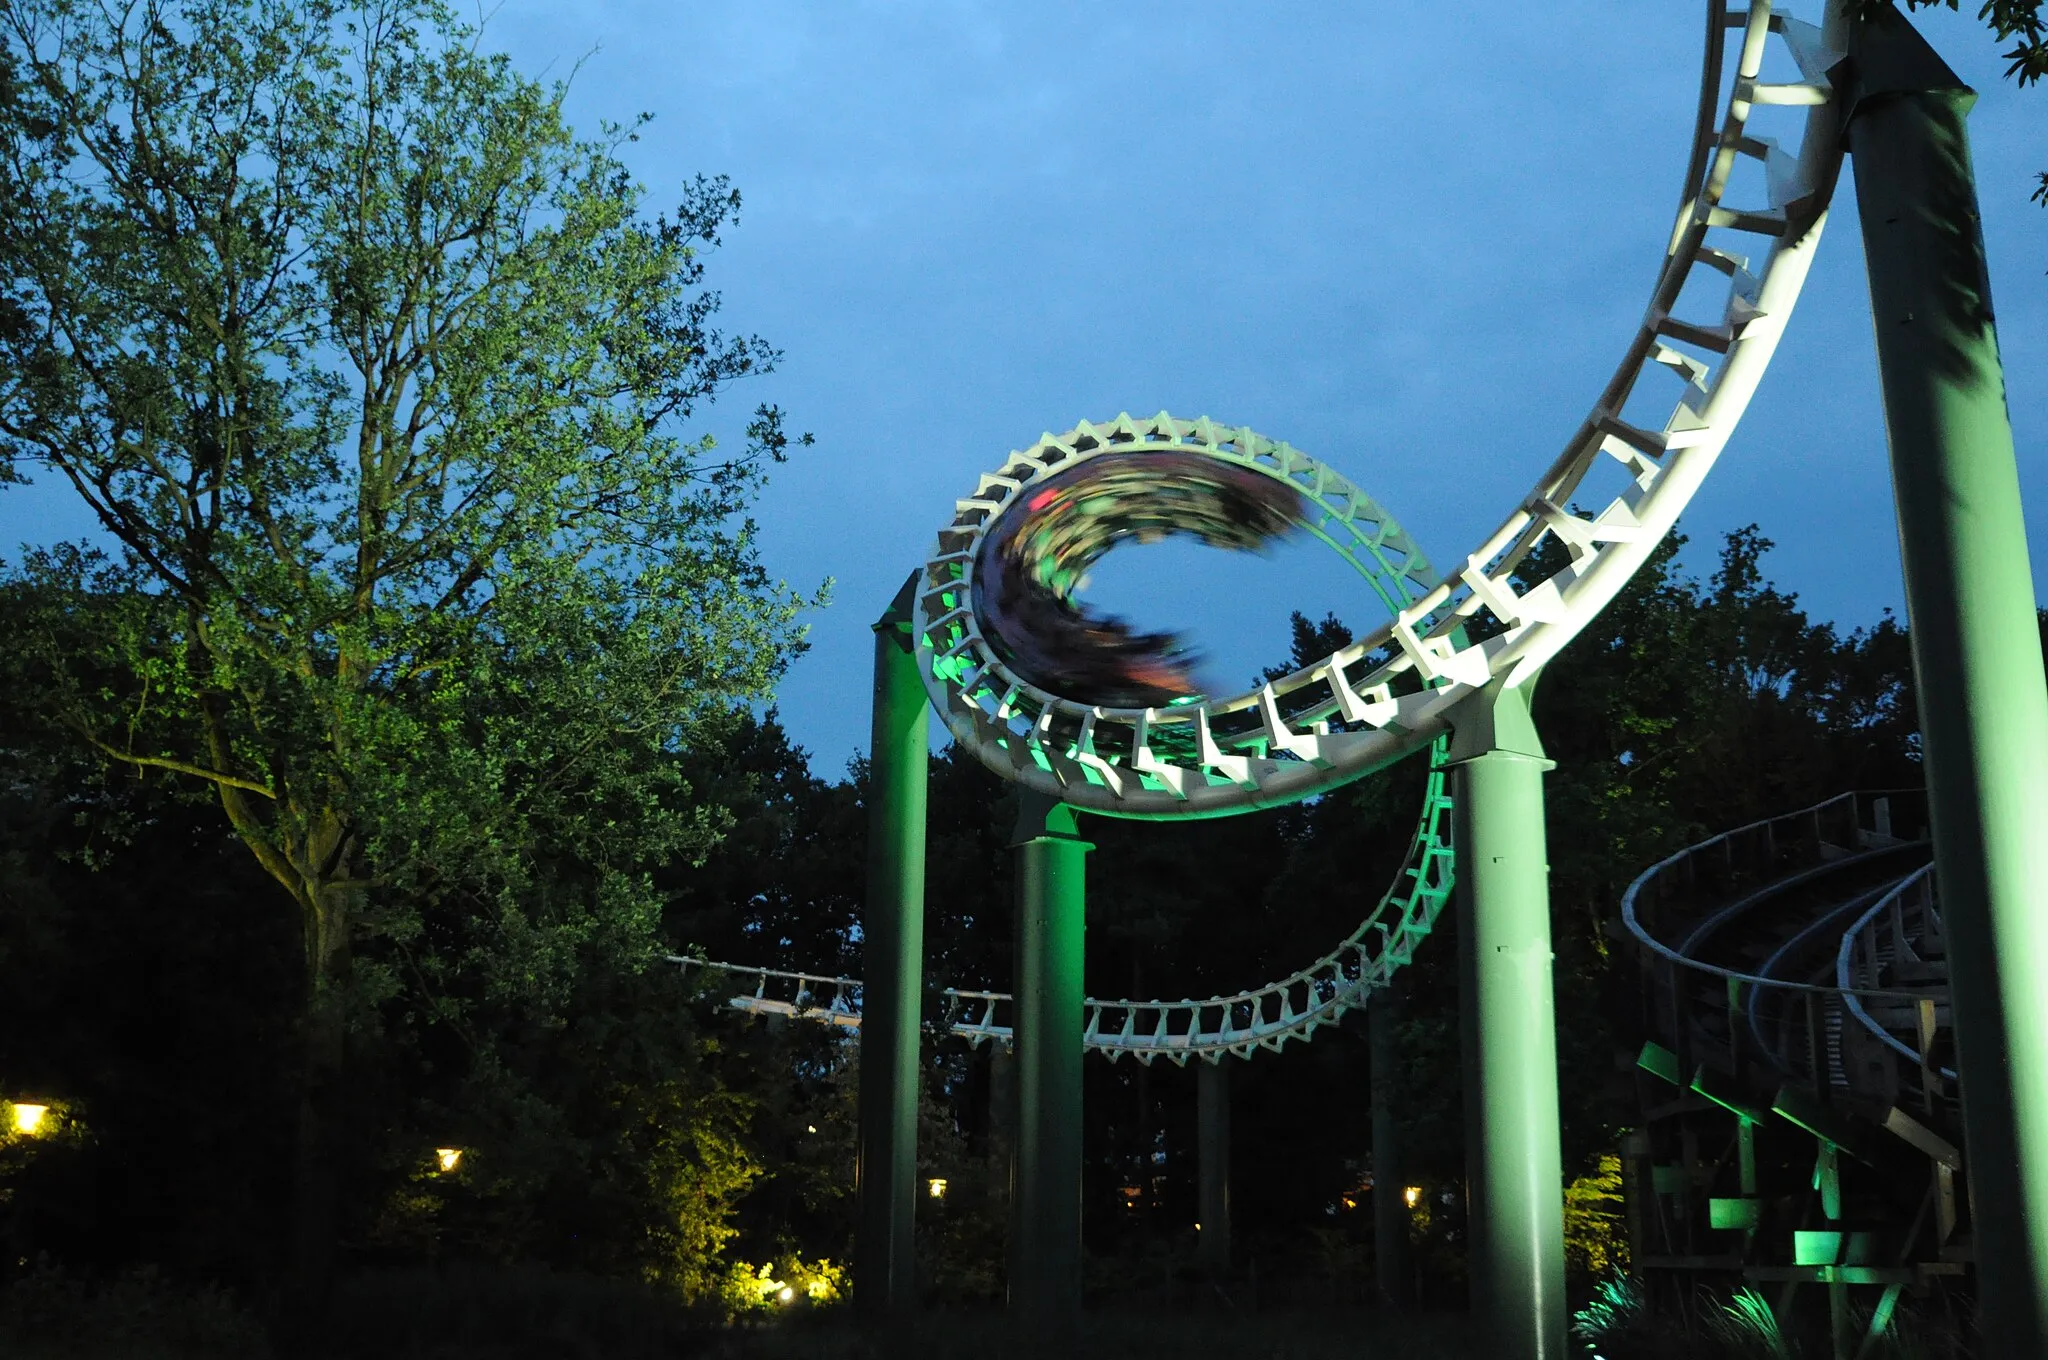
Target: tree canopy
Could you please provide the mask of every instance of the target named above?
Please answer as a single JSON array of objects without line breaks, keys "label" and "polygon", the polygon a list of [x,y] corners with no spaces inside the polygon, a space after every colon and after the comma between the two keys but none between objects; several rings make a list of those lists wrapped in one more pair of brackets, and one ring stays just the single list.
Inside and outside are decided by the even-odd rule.
[{"label": "tree canopy", "polygon": [[564,88],[523,77],[440,1],[145,0],[128,6],[9,0],[0,18],[0,465],[68,481],[115,544],[108,555],[75,544],[33,554],[13,570],[18,626],[7,664],[42,718],[130,776],[182,781],[215,799],[240,841],[298,913],[307,968],[300,1253],[317,1279],[332,1199],[321,1132],[342,1117],[337,1083],[353,1006],[395,992],[389,960],[355,966],[361,939],[416,942],[429,905],[454,902],[537,959],[609,931],[648,954],[657,914],[653,867],[702,857],[721,829],[715,808],[692,792],[677,754],[698,730],[763,697],[800,643],[800,598],[765,575],[744,513],[762,473],[791,443],[775,407],[757,408],[744,447],[729,452],[688,423],[728,382],[772,365],[771,347],[716,330],[704,259],[740,206],[726,181],[700,178],[658,215],[619,158],[630,127],[579,137],[563,119]]}]

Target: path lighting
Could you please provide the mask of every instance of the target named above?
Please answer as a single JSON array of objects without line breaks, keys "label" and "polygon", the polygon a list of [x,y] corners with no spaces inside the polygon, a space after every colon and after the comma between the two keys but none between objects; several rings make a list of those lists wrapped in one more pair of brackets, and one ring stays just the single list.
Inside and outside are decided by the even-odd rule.
[{"label": "path lighting", "polygon": [[49,1113],[49,1106],[41,1104],[16,1102],[11,1105],[13,1127],[15,1132],[24,1136],[36,1136],[41,1132]]},{"label": "path lighting", "polygon": [[791,1287],[786,1285],[779,1290],[778,1297],[781,1302],[786,1304],[792,1302],[795,1297],[795,1290]]},{"label": "path lighting", "polygon": [[945,1178],[933,1178],[926,1181],[928,1198],[942,1201],[947,1192],[948,1182]]},{"label": "path lighting", "polygon": [[1404,1196],[1407,1207],[1413,1209],[1419,1202],[1422,1192],[1420,1187],[1410,1186],[1404,1189]]},{"label": "path lighting", "polygon": [[443,1174],[452,1174],[458,1169],[464,1153],[462,1148],[442,1147],[435,1150],[436,1159],[439,1172]]}]

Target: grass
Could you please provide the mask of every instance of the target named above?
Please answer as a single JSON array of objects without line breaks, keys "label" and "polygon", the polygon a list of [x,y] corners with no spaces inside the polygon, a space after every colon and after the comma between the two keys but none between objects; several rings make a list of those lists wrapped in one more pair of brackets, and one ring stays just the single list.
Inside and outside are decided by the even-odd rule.
[{"label": "grass", "polygon": [[[864,1332],[843,1307],[778,1309],[753,1325],[724,1326],[650,1285],[516,1267],[475,1267],[356,1276],[339,1286],[330,1325],[305,1343],[275,1347],[256,1315],[223,1291],[183,1288],[148,1270],[87,1285],[58,1271],[37,1271],[0,1294],[0,1355],[9,1360],[663,1360],[1327,1360],[1477,1360],[1484,1354],[1471,1322],[1458,1314],[1393,1315],[1359,1309],[1245,1311],[1218,1298],[1171,1307],[1132,1299],[1086,1311],[1070,1337],[1035,1336],[994,1309],[926,1312],[888,1335]],[[1759,1295],[1707,1300],[1690,1322],[1653,1315],[1630,1282],[1614,1279],[1577,1316],[1568,1356],[1626,1360],[1820,1360],[1830,1353],[1822,1338],[1783,1335]],[[1908,1305],[1865,1360],[1955,1360],[1968,1352],[1954,1323]]]},{"label": "grass", "polygon": [[1331,1360],[1479,1360],[1464,1317],[1435,1315],[1401,1318],[1361,1311],[1299,1312],[1265,1314],[1189,1311],[1170,1313],[1105,1310],[1084,1313],[1077,1336],[1053,1340],[1025,1335],[1000,1313],[931,1313],[917,1319],[906,1331],[887,1337],[864,1337],[844,1319],[833,1316],[729,1333],[704,1352],[704,1360],[1019,1360],[1056,1356],[1058,1360]]},{"label": "grass", "polygon": [[192,1291],[174,1286],[151,1269],[131,1272],[90,1287],[74,1277],[44,1267],[20,1279],[0,1295],[0,1354],[11,1360],[269,1360],[270,1352],[263,1326],[228,1293],[211,1289]]}]

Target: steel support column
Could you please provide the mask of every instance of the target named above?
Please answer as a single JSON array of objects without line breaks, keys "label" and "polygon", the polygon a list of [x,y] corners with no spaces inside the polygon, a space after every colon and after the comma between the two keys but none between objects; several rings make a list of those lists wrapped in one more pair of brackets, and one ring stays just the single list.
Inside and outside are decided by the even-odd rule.
[{"label": "steel support column", "polygon": [[1560,1360],[1565,1354],[1565,1294],[1558,1083],[1542,776],[1549,767],[1529,716],[1529,687],[1507,689],[1496,682],[1457,713],[1450,762],[1456,771],[1454,822],[1461,987],[1467,1193],[1472,1311],[1489,1342],[1482,1351],[1499,1360]]},{"label": "steel support column", "polygon": [[910,610],[913,576],[875,626],[875,663],[867,857],[867,893],[863,914],[863,979],[854,1280],[858,1310],[870,1319],[906,1313],[915,1303],[914,1214],[916,1195],[928,741],[928,701],[911,648]]},{"label": "steel support column", "polygon": [[1377,1291],[1384,1306],[1403,1310],[1411,1304],[1410,1234],[1412,1211],[1406,1200],[1406,1173],[1401,1152],[1397,1117],[1396,1073],[1400,1050],[1398,1030],[1400,1012],[1396,981],[1375,993],[1368,1007],[1370,1059],[1372,1197],[1374,1218],[1374,1244]]},{"label": "steel support column", "polygon": [[1896,11],[1862,25],[1851,46],[1852,96],[1847,122],[1868,271],[1891,458],[1937,868],[1953,993],[1984,1354],[1994,1358],[2048,1356],[2048,986],[2048,754],[2048,717],[2028,550],[1965,123],[1974,96]]},{"label": "steel support column", "polygon": [[1084,1021],[1085,855],[1092,847],[1080,838],[1073,809],[1020,788],[1020,818],[1015,838],[1017,879],[1015,1012],[1017,1093],[1008,1300],[1011,1315],[1038,1330],[1056,1332],[1071,1329],[1078,1317],[1081,1290],[1082,1034]]},{"label": "steel support column", "polygon": [[1198,1147],[1198,1263],[1211,1274],[1227,1274],[1231,1261],[1231,1217],[1229,1188],[1230,1132],[1229,1061],[1227,1056],[1215,1063],[1198,1062],[1197,1121]]}]

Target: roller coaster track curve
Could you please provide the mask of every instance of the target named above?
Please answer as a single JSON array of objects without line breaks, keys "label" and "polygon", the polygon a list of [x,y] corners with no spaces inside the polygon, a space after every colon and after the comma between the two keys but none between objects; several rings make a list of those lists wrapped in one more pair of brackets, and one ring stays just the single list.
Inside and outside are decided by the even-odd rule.
[{"label": "roller coaster track curve", "polygon": [[[1437,578],[1391,518],[1330,469],[1284,444],[1205,419],[1118,419],[1045,437],[982,479],[915,580],[913,638],[921,674],[952,735],[1003,776],[1089,812],[1147,819],[1231,814],[1306,798],[1435,745],[1425,804],[1402,871],[1369,917],[1329,954],[1277,983],[1209,1000],[1087,1001],[1087,1046],[1108,1056],[1181,1062],[1279,1048],[1361,1005],[1405,963],[1448,899],[1453,868],[1440,757],[1453,708],[1490,684],[1525,684],[1617,593],[1667,533],[1726,445],[1761,380],[1798,298],[1825,222],[1842,155],[1831,72],[1841,57],[1836,18],[1816,28],[1756,0],[1745,8],[1708,0],[1701,86],[1681,203],[1643,320],[1592,410],[1529,495],[1460,566]],[[1286,481],[1320,512],[1310,529],[1352,559],[1394,611],[1388,624],[1319,661],[1243,695],[1182,706],[1131,710],[1076,704],[1015,676],[980,635],[971,568],[984,537],[1032,488],[1094,456],[1150,450],[1196,453]],[[678,966],[755,982],[732,1003],[746,1010],[858,1025],[859,981],[676,957]],[[972,1042],[1008,1040],[1007,993],[946,989],[946,1028]],[[1623,418],[1640,381],[1653,368],[1677,377],[1683,390],[1658,430]],[[1798,147],[1790,153],[1749,126],[1760,105],[1806,109]],[[1727,280],[1718,321],[1681,319],[1681,297],[1701,271]],[[1763,164],[1767,202],[1744,208],[1723,201],[1742,157]],[[1544,536],[1561,541],[1568,565],[1542,581],[1514,580]],[[1572,507],[1596,486],[1596,467],[1623,479],[1607,508],[1588,518]],[[1776,37],[1802,77],[1788,84],[1761,80],[1765,50]],[[1739,236],[1765,243],[1760,268],[1729,246]]]}]

